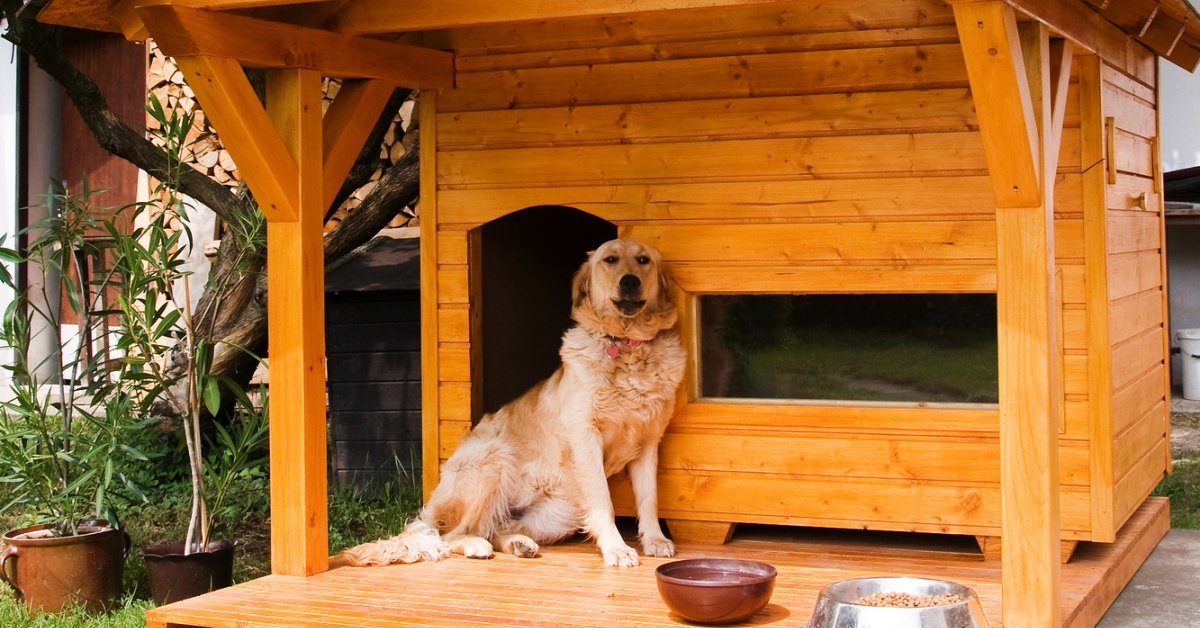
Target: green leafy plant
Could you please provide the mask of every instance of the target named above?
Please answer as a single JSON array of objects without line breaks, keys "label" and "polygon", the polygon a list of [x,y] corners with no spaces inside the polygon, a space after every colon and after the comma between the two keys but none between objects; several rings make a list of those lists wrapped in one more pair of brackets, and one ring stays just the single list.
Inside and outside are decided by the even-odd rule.
[{"label": "green leafy plant", "polygon": [[[185,166],[180,160],[192,125],[191,115],[164,109],[152,94],[148,112],[158,123],[157,139],[170,163],[169,176],[152,192],[153,200],[133,207],[135,228],[129,237],[123,237],[109,224],[117,251],[114,271],[118,280],[117,308],[125,329],[118,342],[126,369],[135,375],[144,397],[165,403],[173,415],[181,418],[180,430],[187,450],[192,506],[185,542],[185,553],[206,550],[220,519],[228,520],[225,530],[235,527],[242,514],[228,499],[242,481],[265,468],[266,404],[256,404],[236,382],[211,372],[214,347],[197,332],[184,251],[194,245],[188,225],[188,205],[177,190],[178,175]],[[223,397],[232,397],[235,406],[228,425],[204,419],[221,415]],[[213,426],[216,455],[205,457],[206,425]],[[223,291],[221,283],[234,280],[228,275],[214,275],[208,279],[218,295]]]},{"label": "green leafy plant", "polygon": [[[148,111],[159,123],[156,139],[172,167],[147,200],[121,209],[106,220],[97,220],[86,183],[82,194],[74,197],[60,184],[55,189],[58,211],[28,230],[29,243],[24,252],[0,247],[0,259],[43,274],[26,285],[5,314],[0,335],[18,358],[8,368],[13,378],[13,398],[0,404],[0,485],[4,486],[0,511],[18,509],[67,533],[74,520],[92,515],[117,520],[111,497],[115,490],[123,499],[145,499],[134,478],[148,474],[133,470],[151,460],[138,446],[149,426],[176,416],[186,455],[191,492],[191,509],[184,552],[205,551],[213,534],[235,529],[250,508],[240,492],[265,488],[267,423],[264,389],[253,398],[237,383],[212,371],[215,348],[196,328],[185,253],[195,245],[188,224],[188,205],[176,189],[184,165],[180,157],[190,141],[192,116],[165,110],[152,94]],[[209,291],[220,296],[224,286],[239,279],[240,265],[231,264],[226,273],[209,276]],[[236,238],[263,237],[262,219],[249,218],[231,229]],[[63,333],[65,309],[81,332],[73,337]],[[0,265],[0,280],[16,290],[18,281]],[[49,340],[53,351],[38,351]],[[231,407],[222,408],[222,399],[232,399]],[[207,307],[220,307],[217,297]]]},{"label": "green leafy plant", "polygon": [[[31,523],[50,523],[59,535],[74,535],[77,520],[102,517],[118,525],[112,497],[114,493],[133,499],[145,498],[126,470],[149,457],[131,444],[139,440],[130,436],[146,427],[144,399],[137,396],[128,379],[112,369],[105,352],[94,350],[109,338],[110,319],[102,305],[112,275],[90,276],[93,269],[82,260],[102,260],[110,254],[112,245],[92,217],[90,202],[93,194],[84,181],[82,194],[73,195],[57,181],[51,190],[58,209],[25,231],[29,240],[24,252],[2,246],[6,241],[0,236],[0,256],[5,262],[25,265],[30,279],[20,286],[6,268],[0,272],[0,281],[16,293],[0,324],[0,336],[15,358],[4,366],[11,376],[10,397],[0,404],[0,482],[4,489],[0,513],[19,509]],[[64,314],[74,321],[78,334],[63,334]]]}]

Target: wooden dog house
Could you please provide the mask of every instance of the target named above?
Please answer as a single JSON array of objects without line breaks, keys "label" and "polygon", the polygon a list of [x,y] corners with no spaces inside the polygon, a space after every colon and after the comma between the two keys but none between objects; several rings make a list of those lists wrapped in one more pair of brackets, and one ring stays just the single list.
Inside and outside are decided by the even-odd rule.
[{"label": "wooden dog house", "polygon": [[[1013,626],[1047,626],[1060,622],[1060,557],[1077,541],[1111,542],[1169,467],[1163,232],[1156,96],[1158,56],[1193,71],[1200,59],[1200,17],[1185,0],[980,0],[689,0],[545,2],[190,0],[185,3],[93,0],[52,0],[40,19],[153,37],[178,63],[266,211],[269,222],[272,390],[272,459],[273,564],[278,574],[311,575],[326,569],[319,214],[392,83],[420,87],[424,477],[426,492],[470,423],[546,367],[511,356],[544,352],[555,323],[527,324],[505,310],[528,313],[530,301],[512,292],[547,269],[575,267],[594,240],[621,234],[657,246],[672,267],[693,364],[661,453],[660,510],[678,540],[725,540],[738,522],[967,534],[994,550],[1001,539],[1004,622]],[[994,404],[876,403],[718,399],[700,394],[700,297],[733,294],[995,294],[997,386]],[[314,87],[322,74],[352,78],[323,121],[315,112]],[[265,112],[241,75],[238,63],[272,69]],[[538,311],[554,299],[551,288],[532,288]],[[630,497],[617,480],[613,497],[628,512]]]}]

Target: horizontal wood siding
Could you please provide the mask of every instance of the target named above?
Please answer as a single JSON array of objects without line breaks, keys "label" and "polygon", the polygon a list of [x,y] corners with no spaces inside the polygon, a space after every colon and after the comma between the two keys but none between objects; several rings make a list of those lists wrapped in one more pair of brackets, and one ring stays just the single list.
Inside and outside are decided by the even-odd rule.
[{"label": "horizontal wood siding", "polygon": [[[483,223],[530,206],[572,206],[617,224],[619,232],[659,247],[685,293],[994,292],[996,285],[995,207],[965,69],[948,5],[934,1],[859,3],[839,1],[803,7],[805,17],[762,7],[733,11],[717,33],[697,19],[657,23],[652,15],[606,25],[602,45],[590,22],[567,23],[557,35],[536,24],[457,31],[456,89],[439,93],[436,117],[439,457],[445,460],[471,425],[472,382],[470,232]],[[997,534],[999,505],[996,407],[906,407],[788,404],[727,404],[696,401],[681,405],[663,446],[662,508],[678,517],[986,534]],[[1073,73],[1055,189],[1056,261],[1062,307],[1067,396],[1060,427],[1065,535],[1087,539],[1090,529],[1089,360],[1083,158],[1078,77]],[[1125,272],[1131,283],[1143,282],[1148,262],[1131,257]],[[1138,176],[1138,137],[1130,136],[1129,176]],[[844,499],[847,476],[863,486],[855,500]],[[1145,318],[1145,310],[1131,304],[1127,317]]]},{"label": "horizontal wood siding", "polygon": [[406,475],[413,486],[419,486],[421,473],[421,370],[419,296],[415,291],[380,291],[371,293],[328,294],[326,305],[329,426],[332,448],[331,462],[335,476],[341,484],[364,484],[393,481]]},{"label": "horizontal wood siding", "polygon": [[1158,161],[1156,98],[1153,84],[1148,85],[1103,63],[1100,68],[1101,94],[1105,119],[1111,119],[1112,143],[1105,194],[1105,222],[1108,275],[1108,335],[1111,359],[1111,435],[1112,527],[1119,527],[1133,512],[1169,468],[1169,392],[1166,368],[1167,349],[1163,219]]}]

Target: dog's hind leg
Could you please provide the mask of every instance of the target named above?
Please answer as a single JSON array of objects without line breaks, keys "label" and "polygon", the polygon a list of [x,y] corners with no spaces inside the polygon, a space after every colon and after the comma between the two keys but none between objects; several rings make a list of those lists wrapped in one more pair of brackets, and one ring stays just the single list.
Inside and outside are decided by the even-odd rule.
[{"label": "dog's hind leg", "polygon": [[335,556],[331,564],[336,565],[365,566],[440,560],[449,554],[450,549],[435,529],[419,519],[408,525],[402,533],[389,538],[363,544],[344,550]]},{"label": "dog's hind leg", "polygon": [[492,543],[501,552],[508,553],[520,558],[531,558],[536,557],[541,547],[531,538],[527,535],[519,533],[501,533],[494,536]]},{"label": "dog's hind leg", "polygon": [[492,537],[492,544],[500,551],[524,558],[531,558],[537,555],[541,544],[554,543],[578,531],[579,522],[574,507],[565,500],[557,498],[545,498],[524,510],[518,519],[506,526]]}]

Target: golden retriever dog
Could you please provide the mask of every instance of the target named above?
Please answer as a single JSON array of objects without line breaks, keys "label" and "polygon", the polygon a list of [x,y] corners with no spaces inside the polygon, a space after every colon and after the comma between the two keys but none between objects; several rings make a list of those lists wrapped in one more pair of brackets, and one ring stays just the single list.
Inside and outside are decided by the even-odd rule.
[{"label": "golden retriever dog", "polygon": [[560,366],[552,375],[494,413],[483,416],[442,468],[440,481],[417,518],[398,536],[346,549],[334,558],[335,565],[377,565],[441,559],[452,552],[475,558],[490,558],[495,551],[533,558],[541,547],[582,531],[594,538],[607,566],[630,567],[640,564],[637,552],[626,544],[617,528],[607,478],[627,468],[635,497],[639,540],[645,556],[672,557],[676,549],[660,528],[657,510],[658,447],[673,410],[687,356],[673,327],[678,315],[669,298],[669,281],[658,251],[631,239],[619,239],[606,242],[591,254],[572,279],[572,327],[563,334]]}]

